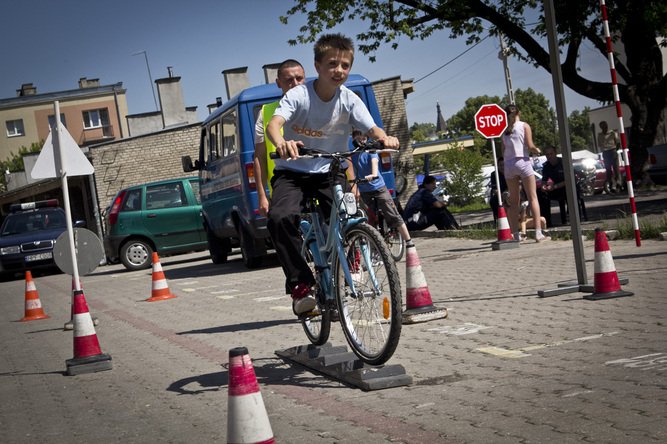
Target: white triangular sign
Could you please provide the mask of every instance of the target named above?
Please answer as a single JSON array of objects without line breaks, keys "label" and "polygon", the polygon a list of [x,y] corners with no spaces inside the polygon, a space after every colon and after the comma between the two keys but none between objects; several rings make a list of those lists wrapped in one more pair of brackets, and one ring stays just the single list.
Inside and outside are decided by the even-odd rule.
[{"label": "white triangular sign", "polygon": [[[91,175],[94,171],[94,167],[90,163],[78,145],[64,126],[60,126],[60,148],[64,162],[63,171],[69,176]],[[50,131],[48,136],[31,172],[31,176],[35,179],[39,179],[61,177],[56,168],[53,139],[53,131]]]}]

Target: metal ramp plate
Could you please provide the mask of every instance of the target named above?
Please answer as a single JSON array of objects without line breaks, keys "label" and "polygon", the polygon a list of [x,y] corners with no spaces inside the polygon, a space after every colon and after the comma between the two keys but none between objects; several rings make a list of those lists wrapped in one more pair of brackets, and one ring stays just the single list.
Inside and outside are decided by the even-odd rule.
[{"label": "metal ramp plate", "polygon": [[396,364],[392,365],[372,366],[364,363],[344,346],[334,346],[329,343],[320,346],[316,346],[311,344],[298,346],[282,350],[277,350],[275,354],[284,360],[301,365],[317,373],[325,375],[349,385],[368,391],[411,385],[412,377],[406,374],[404,367]]}]

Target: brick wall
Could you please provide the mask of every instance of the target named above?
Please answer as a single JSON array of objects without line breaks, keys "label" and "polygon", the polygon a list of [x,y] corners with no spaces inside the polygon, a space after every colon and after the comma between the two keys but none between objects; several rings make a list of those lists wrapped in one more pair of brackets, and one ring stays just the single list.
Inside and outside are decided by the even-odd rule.
[{"label": "brick wall", "polygon": [[94,146],[90,147],[89,156],[94,167],[97,193],[101,210],[105,209],[115,195],[120,189],[137,184],[178,177],[193,175],[193,173],[184,173],[182,169],[181,156],[190,155],[193,159],[198,158],[200,134],[200,123],[162,131]]},{"label": "brick wall", "polygon": [[[387,134],[397,137],[400,143],[400,147],[398,155],[392,156],[392,159],[396,175],[407,173],[405,174],[408,185],[416,183],[414,179],[414,171],[412,153],[413,150],[410,144],[410,136],[402,82],[399,76],[387,79],[379,80],[372,83],[372,85],[378,104],[384,128]],[[403,204],[416,188],[416,186],[410,186],[401,194],[400,199]],[[399,169],[399,165],[404,167]]]}]

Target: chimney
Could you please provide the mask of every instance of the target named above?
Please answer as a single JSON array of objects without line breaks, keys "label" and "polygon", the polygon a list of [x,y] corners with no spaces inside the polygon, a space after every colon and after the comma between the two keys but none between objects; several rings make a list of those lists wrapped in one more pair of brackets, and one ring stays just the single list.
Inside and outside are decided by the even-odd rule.
[{"label": "chimney", "polygon": [[163,124],[165,128],[178,124],[183,124],[188,122],[188,117],[186,113],[180,81],[180,77],[173,77],[173,72],[170,66],[168,68],[169,77],[155,80],[157,87],[160,105],[162,113]]},{"label": "chimney", "polygon": [[94,79],[88,79],[85,77],[81,77],[79,80],[79,88],[81,89],[99,87],[100,83],[98,78]]},{"label": "chimney", "polygon": [[265,81],[266,84],[273,84],[276,80],[280,63],[276,63],[272,64],[267,64],[262,67],[263,71],[264,71]]},{"label": "chimney", "polygon": [[231,98],[246,88],[249,87],[249,83],[247,75],[247,67],[240,67],[224,70],[222,71],[225,81],[227,95],[229,100]]},{"label": "chimney", "polygon": [[22,84],[20,89],[16,90],[17,94],[17,97],[35,95],[37,91],[36,87],[31,83],[24,83],[26,84]]},{"label": "chimney", "polygon": [[168,74],[169,78],[172,78],[173,76],[173,68],[172,66],[168,66],[167,69],[168,70]]}]

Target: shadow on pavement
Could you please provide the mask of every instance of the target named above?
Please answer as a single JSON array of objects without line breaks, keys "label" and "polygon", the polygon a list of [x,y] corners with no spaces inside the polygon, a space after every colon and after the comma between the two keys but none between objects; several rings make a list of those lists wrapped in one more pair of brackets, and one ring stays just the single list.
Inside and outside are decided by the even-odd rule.
[{"label": "shadow on pavement", "polygon": [[179,335],[190,334],[206,334],[223,333],[256,330],[289,324],[294,324],[298,323],[298,319],[296,317],[295,319],[277,320],[268,321],[250,322],[238,324],[221,326],[175,333]]}]

